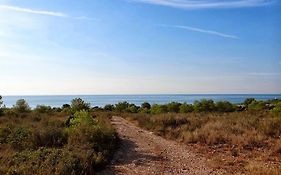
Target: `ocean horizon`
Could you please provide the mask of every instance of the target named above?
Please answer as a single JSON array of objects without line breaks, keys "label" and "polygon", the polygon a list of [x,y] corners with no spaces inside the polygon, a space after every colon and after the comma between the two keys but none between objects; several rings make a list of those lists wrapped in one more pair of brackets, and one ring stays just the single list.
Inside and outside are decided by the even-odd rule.
[{"label": "ocean horizon", "polygon": [[3,96],[3,100],[6,107],[11,107],[15,104],[18,99],[25,99],[32,108],[36,107],[38,105],[47,105],[53,107],[60,107],[64,104],[70,104],[72,99],[77,98],[81,98],[85,101],[90,103],[92,107],[93,106],[99,106],[101,107],[107,104],[115,104],[119,102],[126,101],[133,104],[140,105],[144,102],[148,102],[152,104],[163,104],[171,102],[192,103],[197,100],[207,99],[211,99],[215,101],[228,101],[232,103],[242,103],[245,99],[250,98],[254,98],[260,100],[281,99],[281,94],[138,94],[135,95],[19,95]]}]

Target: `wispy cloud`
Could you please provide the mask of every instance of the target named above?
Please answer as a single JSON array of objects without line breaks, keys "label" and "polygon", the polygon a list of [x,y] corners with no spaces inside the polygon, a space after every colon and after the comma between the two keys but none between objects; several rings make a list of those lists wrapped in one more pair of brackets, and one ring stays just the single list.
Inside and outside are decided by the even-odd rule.
[{"label": "wispy cloud", "polygon": [[6,5],[1,5],[0,3],[0,11],[1,9],[8,10],[22,13],[26,13],[39,15],[43,15],[55,17],[66,18],[72,18],[78,20],[83,20],[96,21],[100,21],[100,19],[92,18],[84,16],[73,17],[69,15],[62,12],[58,12],[46,10],[35,10],[33,9],[20,7],[16,6]]},{"label": "wispy cloud", "polygon": [[177,8],[188,9],[198,9],[217,8],[236,8],[251,7],[264,6],[273,4],[278,0],[226,0],[196,0],[198,1],[192,0],[131,0],[129,1],[135,2],[152,4],[166,6]]},{"label": "wispy cloud", "polygon": [[27,8],[24,8],[16,6],[4,5],[0,5],[0,9],[2,9],[14,11],[25,13],[36,14],[40,15],[44,15],[58,17],[67,17],[69,16],[61,12],[46,11],[44,10],[35,10]]},{"label": "wispy cloud", "polygon": [[161,24],[157,26],[166,27],[175,28],[187,30],[197,32],[203,33],[211,35],[215,35],[220,37],[234,39],[240,39],[237,36],[223,33],[215,31],[209,30],[198,28],[188,26],[176,25],[167,25]]}]

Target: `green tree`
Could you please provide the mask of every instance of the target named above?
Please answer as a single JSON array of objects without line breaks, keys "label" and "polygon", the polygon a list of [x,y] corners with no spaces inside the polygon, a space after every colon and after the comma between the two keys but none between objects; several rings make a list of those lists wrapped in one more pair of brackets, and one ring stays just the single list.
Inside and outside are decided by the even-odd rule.
[{"label": "green tree", "polygon": [[219,112],[234,112],[235,110],[235,108],[233,104],[227,101],[220,101],[216,103],[216,110]]},{"label": "green tree", "polygon": [[24,99],[19,99],[16,103],[13,108],[14,108],[16,112],[24,113],[25,112],[29,112],[31,109],[28,104]]},{"label": "green tree", "polygon": [[196,112],[212,112],[216,110],[216,106],[213,100],[210,100],[204,99],[200,101],[195,101],[194,103],[194,107]]},{"label": "green tree", "polygon": [[180,111],[178,112],[183,113],[187,113],[195,111],[194,110],[194,106],[190,104],[184,103],[180,106]]},{"label": "green tree", "polygon": [[90,109],[90,103],[86,103],[85,101],[80,98],[76,98],[72,100],[71,103],[71,107],[73,112],[84,110],[89,111]]}]

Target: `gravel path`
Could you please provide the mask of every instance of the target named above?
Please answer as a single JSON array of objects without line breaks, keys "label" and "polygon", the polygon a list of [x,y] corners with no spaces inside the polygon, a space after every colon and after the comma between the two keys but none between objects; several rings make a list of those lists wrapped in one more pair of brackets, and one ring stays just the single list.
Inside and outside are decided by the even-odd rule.
[{"label": "gravel path", "polygon": [[173,141],[167,140],[161,137],[157,136],[150,132],[144,130],[138,127],[124,119],[119,117],[113,117],[112,122],[116,129],[118,133],[121,140],[121,144],[119,149],[115,155],[110,167],[103,171],[98,174],[103,175],[112,175],[116,174],[121,175],[148,175],[152,174],[163,175],[179,175],[184,174],[188,175],[195,174],[199,175],[220,174],[224,174],[221,172],[217,172],[208,167],[206,161],[201,157],[197,155],[190,150],[191,148],[179,143]]}]

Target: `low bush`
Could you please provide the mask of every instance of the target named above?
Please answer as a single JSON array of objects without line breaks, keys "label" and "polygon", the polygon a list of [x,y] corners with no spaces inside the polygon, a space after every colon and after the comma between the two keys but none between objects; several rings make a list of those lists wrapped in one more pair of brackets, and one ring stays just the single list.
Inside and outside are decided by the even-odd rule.
[{"label": "low bush", "polygon": [[200,101],[195,101],[194,104],[194,108],[196,112],[212,112],[216,110],[216,106],[213,100],[210,100],[204,99]]},{"label": "low bush", "polygon": [[275,106],[271,111],[273,114],[274,115],[278,117],[281,117],[281,102],[278,102]]},{"label": "low bush", "polygon": [[254,111],[262,111],[266,109],[267,109],[266,103],[263,101],[254,101],[248,105],[248,109]]},{"label": "low bush", "polygon": [[156,114],[167,113],[168,112],[167,105],[162,105],[154,104],[153,106],[152,104],[151,111],[152,114]]},{"label": "low bush", "polygon": [[194,106],[190,104],[184,103],[180,106],[179,112],[182,113],[187,113],[195,111],[194,110]]},{"label": "low bush", "polygon": [[51,113],[52,112],[52,108],[50,106],[42,105],[37,105],[35,109],[34,110],[35,112],[40,113]]},{"label": "low bush", "polygon": [[219,101],[221,102],[217,102],[216,105],[216,111],[221,112],[234,112],[235,110],[235,108],[233,104],[227,101]]},{"label": "low bush", "polygon": [[[108,163],[116,148],[118,140],[117,135],[110,122],[107,116],[98,114],[94,118],[87,110],[77,111],[73,116],[68,117],[63,113],[58,113],[54,112],[48,113],[42,113],[34,112],[26,113],[24,118],[19,118],[6,114],[0,120],[0,174],[21,174],[25,175],[34,174],[44,174],[49,175],[53,174],[62,175],[75,174],[73,175],[88,174],[95,174],[96,171],[102,168]],[[34,120],[34,116],[40,120]]]}]

